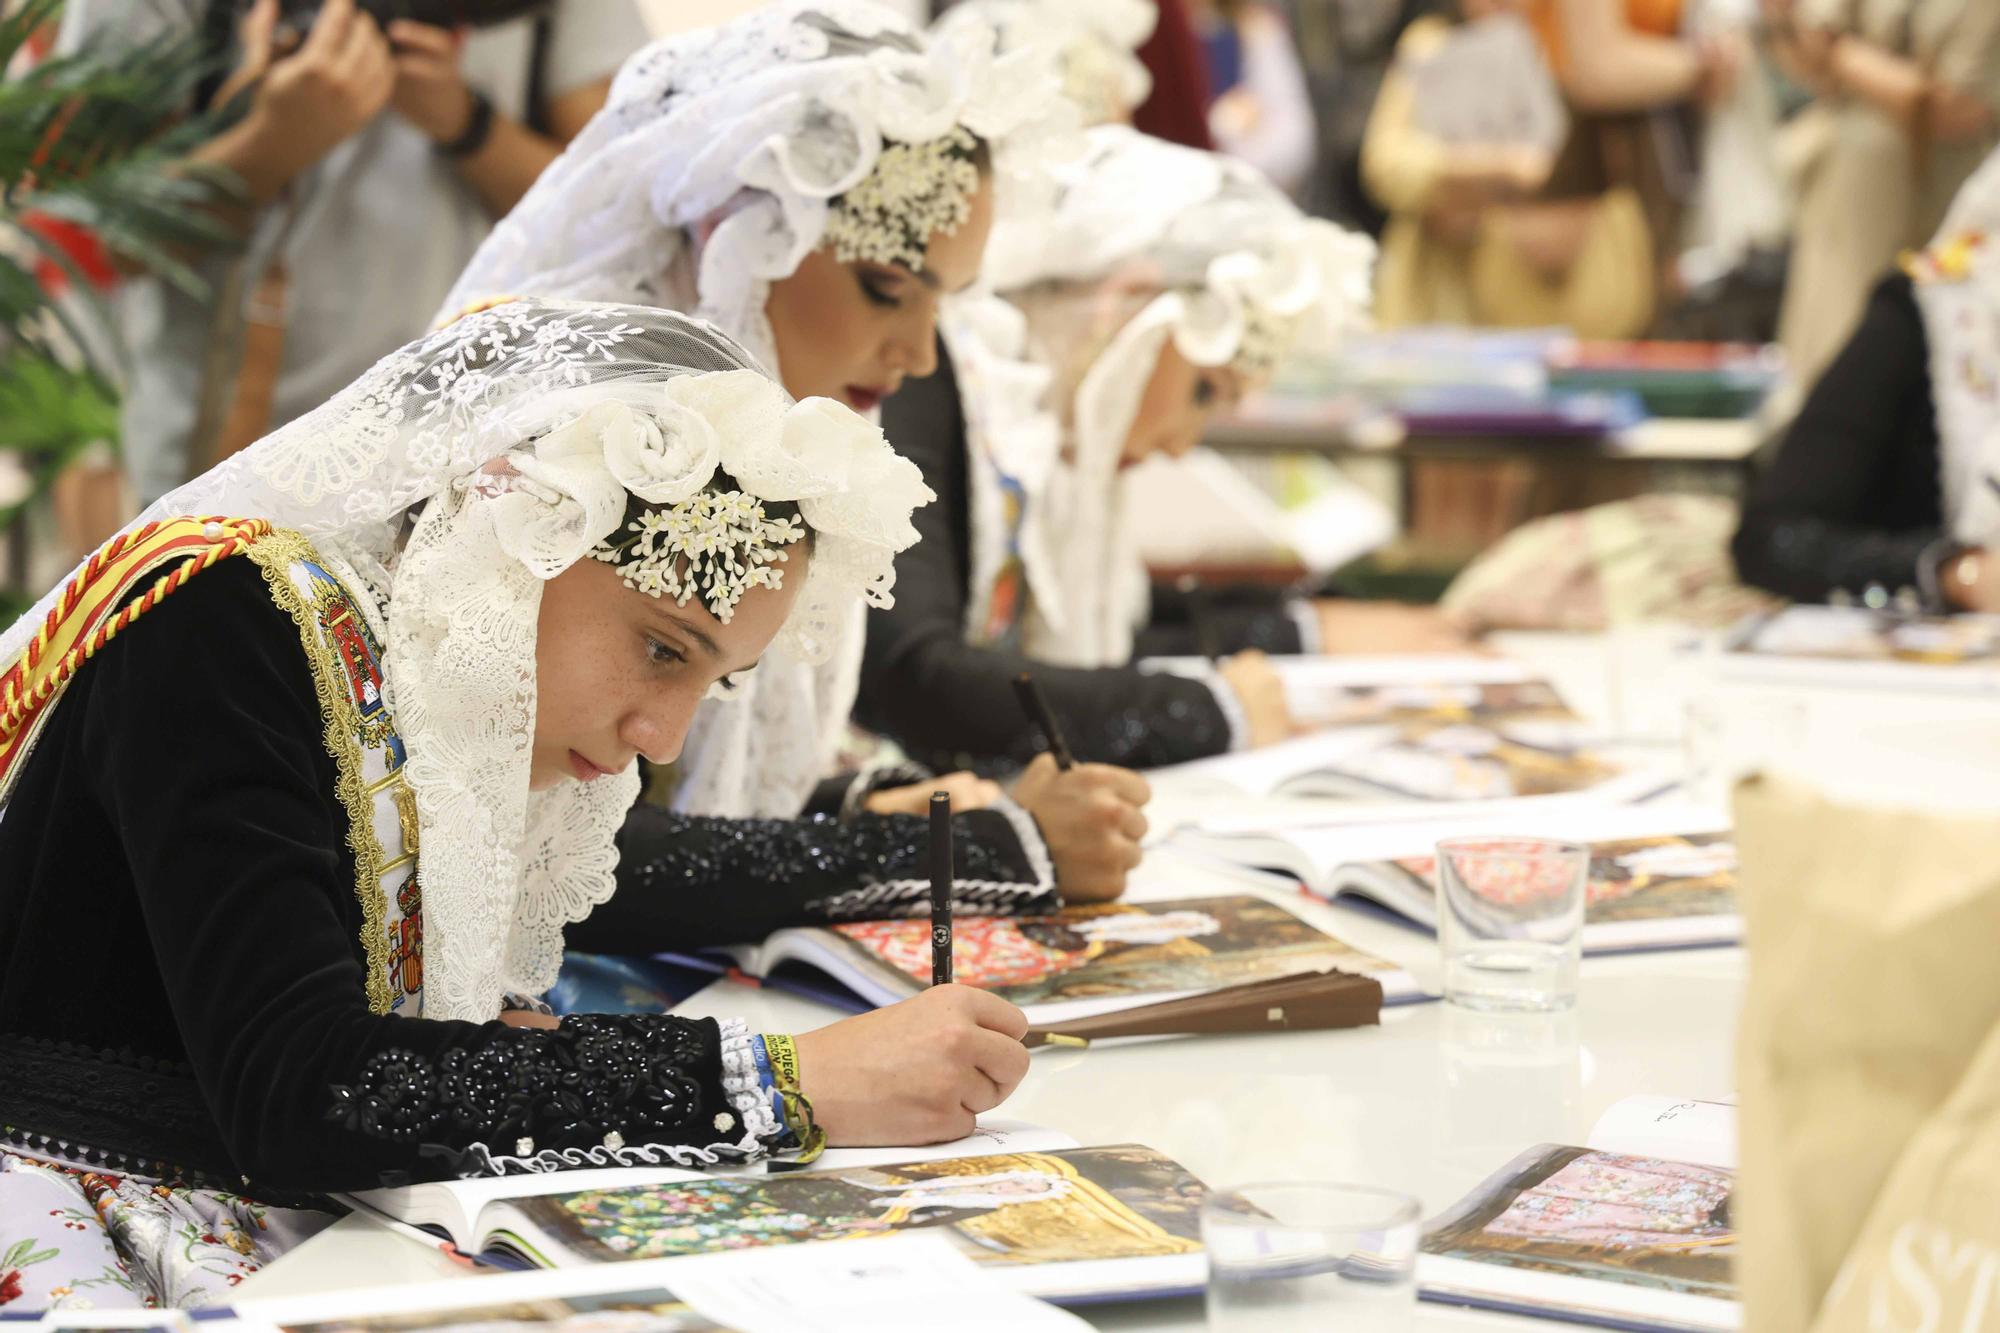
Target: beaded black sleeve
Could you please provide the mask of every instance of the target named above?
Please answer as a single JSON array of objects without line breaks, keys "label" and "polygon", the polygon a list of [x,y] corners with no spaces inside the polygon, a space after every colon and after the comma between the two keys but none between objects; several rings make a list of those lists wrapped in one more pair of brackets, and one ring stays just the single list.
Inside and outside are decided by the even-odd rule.
[{"label": "beaded black sleeve", "polygon": [[[669,814],[654,824],[646,848],[630,847],[626,859],[644,853],[628,873],[642,892],[671,886],[680,893],[697,884],[727,884],[743,897],[791,886],[837,890],[807,898],[801,908],[803,922],[820,923],[899,914],[897,908],[927,911],[929,837],[925,820],[914,816],[875,816],[843,822],[822,817],[793,821],[723,821]],[[991,915],[1047,905],[1048,879],[1022,852],[992,837],[977,836],[987,822],[960,815],[958,823],[976,836],[955,839],[957,908],[967,913]]]},{"label": "beaded black sleeve", "polygon": [[[631,813],[621,833],[617,893],[566,934],[569,947],[589,952],[641,954],[758,940],[784,927],[915,914],[928,910],[927,824],[921,817],[861,815],[852,819],[732,820],[687,816],[643,804]],[[1025,915],[1057,909],[1053,865],[1030,816],[1008,802],[955,817],[956,909],[974,915]]]},{"label": "beaded black sleeve", "polygon": [[585,1015],[564,1018],[557,1029],[510,1029],[432,1058],[401,1047],[380,1050],[366,1062],[352,1086],[334,1086],[326,1117],[355,1134],[417,1146],[424,1155],[446,1159],[457,1176],[617,1165],[703,1165],[754,1154],[760,1141],[727,1102],[706,1097],[697,1071],[720,1063],[708,1023],[662,1015]]}]

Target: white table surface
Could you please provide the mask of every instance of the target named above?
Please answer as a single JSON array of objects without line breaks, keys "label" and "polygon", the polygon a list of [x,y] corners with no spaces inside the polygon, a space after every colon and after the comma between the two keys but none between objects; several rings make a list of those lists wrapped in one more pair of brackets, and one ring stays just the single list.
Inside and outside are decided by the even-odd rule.
[{"label": "white table surface", "polygon": [[[1380,1027],[1333,1032],[1185,1038],[1044,1050],[1003,1114],[1052,1126],[1086,1144],[1140,1141],[1173,1156],[1214,1187],[1268,1179],[1327,1179],[1389,1186],[1419,1195],[1427,1214],[1444,1208],[1520,1150],[1544,1141],[1581,1143],[1598,1116],[1623,1096],[1645,1093],[1720,1100],[1734,1092],[1731,1050],[1743,974],[1741,952],[1722,949],[1585,960],[1578,1009],[1556,1016],[1485,1016],[1435,1002],[1388,1010]],[[245,1283],[245,1297],[269,1297],[466,1273],[419,1245],[350,1217]],[[1543,667],[1586,716],[1601,715],[1609,689],[1605,642],[1576,636],[1513,636],[1507,647]],[[688,1000],[678,1013],[743,1016],[755,1030],[800,1032],[838,1016],[797,997],[720,982]],[[1434,980],[1436,945],[1429,937],[1344,909],[1309,903],[1287,893],[1284,900],[1355,942]],[[1256,887],[1157,851],[1135,877],[1135,893],[1159,896]],[[1101,1328],[1195,1328],[1203,1321],[1198,1301],[1093,1309],[1086,1316]],[[1424,1306],[1420,1328],[1543,1327],[1530,1321]]]}]

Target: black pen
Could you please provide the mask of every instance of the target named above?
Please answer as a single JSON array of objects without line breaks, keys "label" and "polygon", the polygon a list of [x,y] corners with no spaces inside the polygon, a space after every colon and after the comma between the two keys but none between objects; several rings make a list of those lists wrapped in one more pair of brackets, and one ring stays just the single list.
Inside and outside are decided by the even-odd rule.
[{"label": "black pen", "polygon": [[954,865],[951,796],[941,791],[933,794],[930,801],[930,844],[932,867],[930,891],[932,968],[932,986],[950,985],[953,980],[953,939],[952,898],[954,882]]},{"label": "black pen", "polygon": [[1039,685],[1030,674],[1024,672],[1015,678],[1014,688],[1023,710],[1032,722],[1041,729],[1046,748],[1054,758],[1059,770],[1067,771],[1074,766],[1074,759],[1058,723]]}]

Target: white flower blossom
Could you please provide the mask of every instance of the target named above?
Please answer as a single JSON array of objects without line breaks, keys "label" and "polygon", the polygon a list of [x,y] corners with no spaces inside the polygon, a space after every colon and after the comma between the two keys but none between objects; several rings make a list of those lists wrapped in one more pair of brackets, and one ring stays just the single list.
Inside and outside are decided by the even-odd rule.
[{"label": "white flower blossom", "polygon": [[930,236],[955,233],[970,217],[972,198],[979,188],[979,174],[973,160],[976,140],[960,126],[941,137],[918,143],[888,141],[866,177],[832,202],[822,238],[842,263],[858,259],[880,263],[902,263],[913,271],[921,271]]}]

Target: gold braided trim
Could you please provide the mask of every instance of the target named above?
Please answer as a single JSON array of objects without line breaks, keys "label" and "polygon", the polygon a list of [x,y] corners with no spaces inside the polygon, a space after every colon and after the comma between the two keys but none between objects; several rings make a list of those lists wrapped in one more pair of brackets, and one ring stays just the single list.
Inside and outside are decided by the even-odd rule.
[{"label": "gold braided trim", "polygon": [[272,599],[292,617],[312,673],[324,723],[323,744],[336,766],[336,793],[348,817],[348,844],[355,866],[355,891],[364,922],[363,937],[368,959],[367,992],[371,1013],[389,1014],[394,999],[388,982],[389,943],[384,926],[384,852],[374,830],[374,801],[364,776],[361,738],[365,725],[341,667],[331,653],[320,626],[320,607],[306,599],[293,580],[293,566],[303,560],[325,568],[311,543],[294,530],[278,528],[247,552],[262,571]]},{"label": "gold braided trim", "polygon": [[[30,643],[0,674],[0,802],[4,802],[53,706],[76,673],[117,635],[200,572],[229,557],[245,551],[273,530],[265,520],[188,517],[153,522],[114,537],[92,556],[65,587]],[[137,599],[119,605],[143,579],[168,562],[174,565]]]}]

